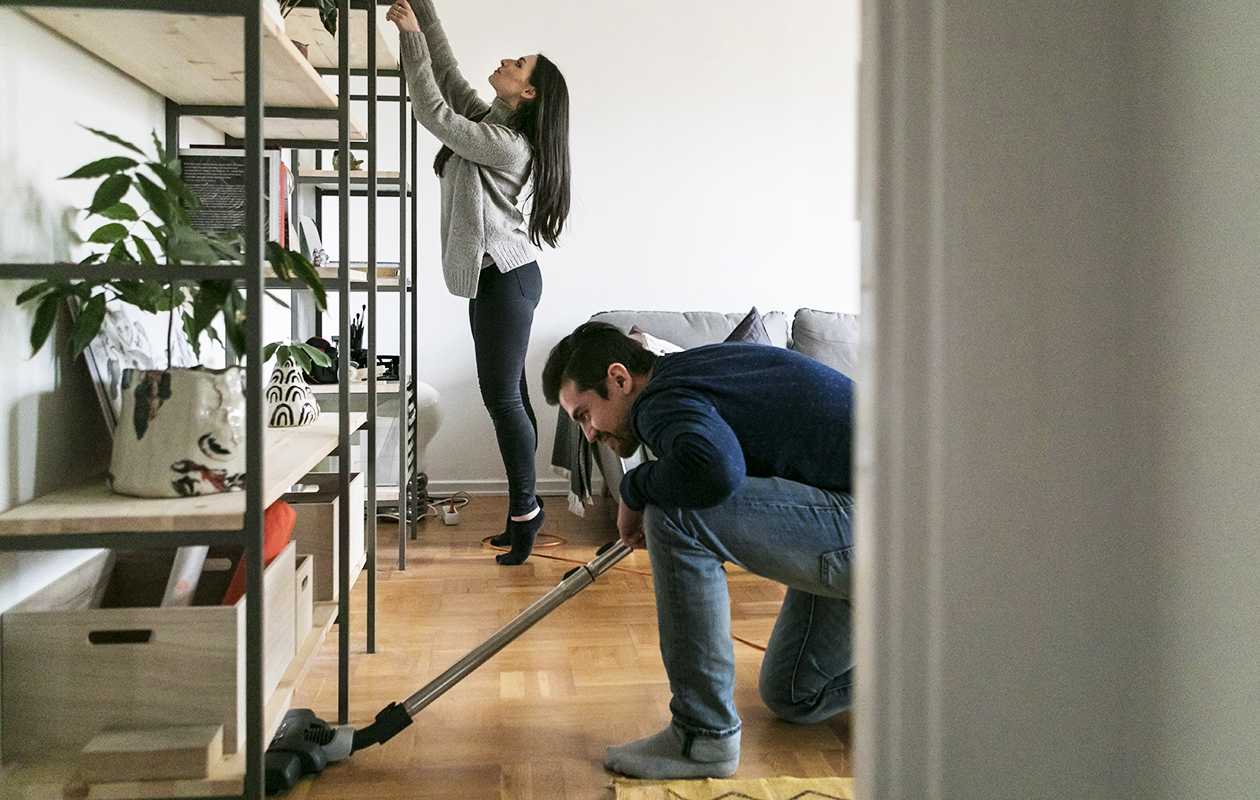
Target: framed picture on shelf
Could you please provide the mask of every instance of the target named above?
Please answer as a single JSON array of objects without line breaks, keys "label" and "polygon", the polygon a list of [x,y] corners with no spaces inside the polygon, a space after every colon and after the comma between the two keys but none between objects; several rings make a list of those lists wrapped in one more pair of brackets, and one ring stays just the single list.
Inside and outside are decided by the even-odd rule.
[{"label": "framed picture on shelf", "polygon": [[[213,146],[198,146],[180,151],[181,177],[200,202],[200,207],[190,213],[190,223],[196,230],[220,232],[234,230],[244,233],[246,200],[245,179],[245,150]],[[263,170],[264,214],[267,223],[266,238],[289,247],[287,234],[289,223],[286,212],[287,199],[292,187],[288,169],[284,164],[279,150],[267,150],[263,152],[264,166]]]},{"label": "framed picture on shelf", "polygon": [[[166,350],[168,315],[149,314],[122,303],[110,303],[99,333],[83,352],[110,435],[116,431],[122,410],[122,378],[124,370],[130,368],[151,370],[167,368]],[[171,367],[194,367],[199,363],[180,328],[172,337]],[[74,300],[68,300],[72,317],[77,316],[78,308]]]}]

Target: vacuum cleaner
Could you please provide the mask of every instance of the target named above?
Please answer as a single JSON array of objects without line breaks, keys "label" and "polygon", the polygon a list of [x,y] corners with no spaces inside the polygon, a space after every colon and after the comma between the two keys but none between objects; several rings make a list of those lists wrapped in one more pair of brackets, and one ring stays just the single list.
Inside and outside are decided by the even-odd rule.
[{"label": "vacuum cleaner", "polygon": [[378,713],[371,724],[358,730],[348,725],[332,726],[316,717],[311,709],[291,709],[286,713],[265,754],[266,791],[269,795],[291,788],[305,775],[319,773],[330,763],[348,758],[353,753],[376,744],[382,744],[410,725],[416,714],[534,625],[632,552],[623,542],[616,540],[601,547],[590,561],[569,571],[558,585],[436,678],[401,703],[393,702]]}]

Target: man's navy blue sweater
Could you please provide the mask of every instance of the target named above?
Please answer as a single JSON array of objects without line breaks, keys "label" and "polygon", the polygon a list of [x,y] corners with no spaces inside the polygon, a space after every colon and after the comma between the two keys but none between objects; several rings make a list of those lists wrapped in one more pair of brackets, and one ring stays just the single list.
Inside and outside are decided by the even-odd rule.
[{"label": "man's navy blue sweater", "polygon": [[631,407],[631,424],[636,435],[658,458],[626,473],[619,491],[628,508],[641,511],[648,504],[666,508],[704,508],[722,503],[740,487],[746,477],[780,477],[826,489],[851,492],[854,383],[838,371],[788,349],[758,344],[726,343],[705,346],[658,357],[649,382]]}]

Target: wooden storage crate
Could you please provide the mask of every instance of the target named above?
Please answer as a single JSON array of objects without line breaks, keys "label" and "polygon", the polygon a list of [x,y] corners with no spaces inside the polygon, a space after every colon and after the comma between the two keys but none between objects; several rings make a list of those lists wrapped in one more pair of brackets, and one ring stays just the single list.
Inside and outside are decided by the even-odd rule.
[{"label": "wooden storage crate", "polygon": [[[299,483],[310,486],[318,486],[318,491],[286,493],[281,499],[290,504],[297,514],[292,537],[297,544],[297,553],[313,555],[315,559],[313,571],[314,585],[313,597],[315,601],[336,601],[339,597],[338,573],[340,558],[337,533],[339,522],[339,475],[335,473],[309,473]],[[365,500],[363,475],[350,473],[350,584],[353,586],[364,558],[365,548],[364,518]]]},{"label": "wooden storage crate", "polygon": [[298,558],[295,577],[295,623],[294,627],[295,649],[302,646],[307,636],[312,632],[313,622],[313,570],[314,556],[304,555]]},{"label": "wooden storage crate", "polygon": [[[245,680],[245,598],[232,606],[200,606],[161,608],[91,608],[112,572],[113,552],[105,550],[74,571],[3,614],[0,670],[3,680],[0,728],[3,732],[3,759],[36,759],[77,754],[96,735],[106,729],[142,729],[181,725],[223,725],[223,752],[234,753],[244,744]],[[264,572],[264,701],[275,690],[295,652],[295,545],[291,542]]]}]

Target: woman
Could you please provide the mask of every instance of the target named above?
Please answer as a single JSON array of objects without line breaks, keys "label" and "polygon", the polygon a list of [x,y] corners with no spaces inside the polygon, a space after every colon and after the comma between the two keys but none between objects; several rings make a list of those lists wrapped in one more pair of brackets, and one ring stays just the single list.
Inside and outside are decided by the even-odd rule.
[{"label": "woman", "polygon": [[[443,144],[433,164],[441,185],[441,234],[443,273],[450,292],[468,299],[480,391],[493,421],[509,484],[509,516],[506,531],[491,542],[511,549],[495,558],[504,565],[522,564],[528,557],[545,516],[535,492],[536,420],[528,396],[524,367],[534,312],[541,295],[542,281],[535,255],[543,243],[554,247],[569,212],[568,99],[566,82],[554,64],[540,54],[502,60],[488,79],[496,98],[487,106],[461,75],[430,0],[396,0],[386,15],[398,27],[403,65],[416,119]],[[529,224],[517,206],[527,182],[532,182]]]}]

